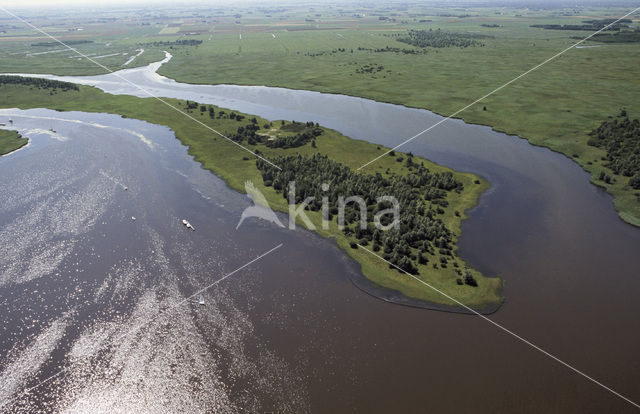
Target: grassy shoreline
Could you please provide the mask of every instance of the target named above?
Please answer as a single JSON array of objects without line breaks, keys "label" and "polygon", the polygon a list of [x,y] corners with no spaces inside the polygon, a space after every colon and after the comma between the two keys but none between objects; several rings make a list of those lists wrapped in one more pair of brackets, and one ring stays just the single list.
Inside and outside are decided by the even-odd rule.
[{"label": "grassy shoreline", "polygon": [[6,155],[12,152],[16,151],[21,148],[28,144],[29,140],[28,138],[24,138],[18,133],[14,131],[0,129],[0,156]]},{"label": "grassy shoreline", "polygon": [[[244,182],[249,179],[261,190],[274,209],[288,211],[286,200],[272,188],[263,186],[261,175],[252,156],[223,138],[219,137],[158,101],[152,99],[110,95],[90,87],[81,87],[79,91],[58,92],[51,94],[46,91],[31,90],[17,85],[0,85],[1,107],[36,108],[40,107],[64,111],[77,110],[87,112],[107,112],[168,126],[202,166],[222,178],[230,188],[244,193]],[[332,238],[346,253],[360,264],[364,275],[378,285],[401,292],[406,296],[446,306],[455,305],[450,301],[404,274],[388,268],[387,264],[360,249],[351,248],[348,238],[337,229],[337,222],[332,221],[329,230],[321,230],[321,213],[308,211],[308,216],[317,228],[316,232],[324,237]],[[470,270],[478,282],[478,287],[456,284],[456,272],[452,266],[442,269],[433,269],[429,264],[437,262],[439,253],[435,253],[431,263],[419,266],[421,278],[464,303],[479,309],[485,309],[489,306],[498,307],[502,302],[502,280],[498,278],[487,278],[474,269]],[[374,144],[349,138],[329,129],[324,129],[323,134],[316,138],[317,148],[307,144],[301,147],[289,149],[268,148],[261,144],[250,148],[260,149],[267,159],[282,155],[322,153],[339,162],[354,168],[382,153],[385,149]],[[480,196],[490,185],[473,174],[455,172],[450,169],[414,156],[415,163],[423,162],[433,172],[452,172],[456,178],[464,183],[465,189],[460,195],[452,191],[447,198],[449,205],[440,217],[455,236],[454,246],[461,233],[461,223],[467,216],[466,211],[477,204]],[[405,163],[397,162],[395,157],[384,157],[378,163],[367,168],[366,173],[384,172],[388,169],[393,173],[406,173]],[[210,119],[202,114],[201,121],[223,132],[230,133],[243,124],[231,119]],[[186,106],[183,100],[167,100],[185,111]],[[467,265],[456,253],[452,259],[464,269]],[[269,121],[258,118],[259,126]],[[197,111],[191,116],[199,116]]]}]

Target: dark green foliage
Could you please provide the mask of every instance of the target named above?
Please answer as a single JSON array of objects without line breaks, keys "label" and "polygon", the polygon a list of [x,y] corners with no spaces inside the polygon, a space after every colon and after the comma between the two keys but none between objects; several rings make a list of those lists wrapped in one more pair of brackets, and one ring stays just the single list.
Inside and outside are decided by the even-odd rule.
[{"label": "dark green foliage", "polygon": [[[60,43],[56,41],[51,41],[53,42],[40,42],[31,44],[31,46],[40,47],[49,47],[58,46],[62,45]],[[93,43],[93,41],[91,40],[66,40],[64,43],[71,46],[74,45],[86,44]]]},{"label": "dark green foliage", "polygon": [[142,43],[141,45],[152,46],[168,46],[171,48],[174,46],[197,46],[202,44],[203,40],[189,39],[183,39],[185,40],[167,41],[159,41],[146,43]]},{"label": "dark green foliage", "polygon": [[478,286],[477,282],[470,272],[468,271],[470,270],[466,270],[465,273],[464,279],[464,283],[468,285],[473,287],[477,287]]},{"label": "dark green foliage", "polygon": [[356,73],[362,74],[367,73],[375,73],[380,72],[384,70],[384,66],[375,64],[366,64],[361,67],[356,69]]},{"label": "dark green foliage", "polygon": [[[239,126],[235,134],[230,135],[230,138],[234,141],[238,142],[242,142],[246,139],[250,145],[254,145],[262,139],[256,135],[256,131],[259,130],[259,125],[252,123],[250,123],[244,126]],[[237,116],[233,117],[237,120]]]},{"label": "dark green foliage", "polygon": [[534,24],[529,27],[540,28],[550,30],[576,30],[597,31],[603,29],[606,31],[619,31],[621,27],[628,27],[628,24],[633,21],[630,19],[623,19],[616,23],[604,29],[608,25],[613,23],[616,19],[601,19],[597,20],[586,20],[582,22],[585,24],[574,25],[544,24]]},{"label": "dark green foliage", "polygon": [[[628,177],[632,177],[628,184],[635,189],[640,189],[640,121],[636,119],[632,121],[626,116],[620,121],[617,119],[603,122],[599,127],[590,133],[591,137],[588,143],[593,146],[603,148],[607,151],[607,159],[608,163],[605,166],[611,169],[617,175],[622,175]],[[612,181],[610,177],[601,171],[600,179],[608,183]]]},{"label": "dark green foliage", "polygon": [[311,128],[315,128],[315,124],[311,121],[305,123],[293,121],[293,122],[285,125],[284,123],[280,129],[281,131],[290,132],[303,132],[307,131]]},{"label": "dark green foliage", "polygon": [[266,145],[271,148],[283,148],[283,149],[300,147],[313,140],[316,136],[311,133],[305,132],[306,133],[297,134],[293,136],[288,136],[276,138],[275,140],[267,141]]},{"label": "dark green foliage", "polygon": [[282,131],[288,131],[297,132],[296,135],[279,137],[273,140],[266,141],[266,146],[273,148],[283,148],[283,149],[299,147],[309,142],[313,142],[316,137],[321,135],[323,131],[321,128],[315,126],[314,122],[300,123],[294,122],[290,124],[284,125],[279,129]]},{"label": "dark green foliage", "polygon": [[640,171],[639,171],[634,174],[634,176],[629,180],[629,184],[632,188],[636,189],[640,189]]},{"label": "dark green foliage", "polygon": [[[295,200],[297,204],[309,197],[314,197],[308,208],[313,211],[320,211],[322,207],[322,197],[327,197],[331,214],[338,214],[338,197],[360,196],[367,205],[366,228],[360,228],[360,207],[354,203],[347,204],[345,210],[345,235],[361,241],[374,241],[374,249],[380,248],[384,251],[384,258],[406,272],[416,273],[417,269],[413,262],[416,257],[419,262],[427,262],[421,251],[427,252],[432,244],[449,253],[451,249],[452,233],[436,215],[436,211],[426,208],[427,195],[431,201],[440,201],[445,205],[448,191],[461,191],[464,186],[449,173],[431,173],[426,167],[418,166],[406,176],[394,175],[388,178],[381,175],[355,173],[351,169],[320,154],[316,154],[311,157],[296,156],[278,157],[272,161],[283,169],[281,171],[260,159],[255,162],[262,174],[263,180],[272,182],[273,188],[281,193],[285,199],[289,197],[289,182],[295,181]],[[390,202],[377,203],[377,199],[383,196],[392,196],[398,200],[400,207],[400,218],[399,229],[394,228],[384,231],[374,228],[374,218],[377,212],[392,207]],[[387,214],[381,217],[381,225],[389,225],[394,218]],[[322,183],[330,184],[327,192],[322,190]]]},{"label": "dark green foliage", "polygon": [[615,33],[600,33],[595,35],[590,39],[598,42],[609,43],[633,43],[640,42],[640,27],[632,31],[630,30],[625,30]]},{"label": "dark green foliage", "polygon": [[489,37],[483,35],[464,33],[451,32],[438,29],[436,30],[430,29],[428,30],[409,30],[406,37],[401,37],[397,39],[398,41],[422,48],[429,47],[439,48],[452,47],[459,47],[482,46],[484,45],[475,39],[477,39]]},{"label": "dark green foliage", "polygon": [[358,51],[363,51],[379,53],[385,53],[408,54],[416,55],[421,54],[426,54],[427,52],[423,50],[410,49],[402,48],[402,49],[394,47],[387,46],[383,48],[375,48],[358,47]]},{"label": "dark green foliage", "polygon": [[21,85],[34,86],[43,89],[54,89],[52,90],[60,89],[64,91],[73,90],[78,91],[79,89],[78,85],[72,83],[54,80],[7,75],[0,75],[0,85],[7,84]]},{"label": "dark green foliage", "polygon": [[[240,143],[246,140],[250,146],[259,143],[264,143],[267,147],[274,148],[281,148],[286,149],[299,147],[312,141],[312,146],[315,147],[315,138],[322,134],[323,130],[317,127],[312,123],[303,124],[299,123],[289,124],[282,127],[281,130],[296,130],[303,131],[295,135],[279,137],[273,140],[268,140],[256,133],[260,128],[256,119],[254,117],[247,125],[238,127],[236,133],[230,134],[230,138],[235,141]],[[244,116],[232,112],[228,117],[237,121],[244,119]],[[295,125],[290,128],[289,125]],[[270,127],[267,123],[265,126]],[[219,115],[224,111],[220,111]]]}]

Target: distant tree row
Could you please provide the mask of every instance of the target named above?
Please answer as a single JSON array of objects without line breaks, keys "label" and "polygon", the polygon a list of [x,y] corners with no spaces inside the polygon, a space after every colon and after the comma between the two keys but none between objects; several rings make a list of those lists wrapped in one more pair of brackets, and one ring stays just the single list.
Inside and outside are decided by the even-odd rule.
[{"label": "distant tree row", "polygon": [[[280,170],[259,158],[256,162],[266,186],[271,186],[285,197],[289,198],[289,182],[295,181],[295,199],[298,204],[310,196],[315,198],[307,207],[313,211],[322,211],[322,197],[328,197],[329,220],[333,220],[339,212],[339,197],[359,196],[364,200],[366,212],[366,226],[361,226],[361,207],[356,203],[348,203],[344,210],[344,234],[352,240],[353,247],[358,243],[365,246],[371,244],[374,251],[381,251],[384,258],[403,270],[413,274],[419,272],[416,262],[423,265],[429,262],[429,255],[439,254],[439,260],[432,263],[434,267],[446,267],[453,258],[452,233],[438,215],[444,213],[442,207],[447,205],[446,197],[450,191],[463,191],[463,184],[456,180],[451,173],[433,173],[423,166],[414,164],[411,172],[407,175],[393,175],[386,177],[378,173],[374,175],[357,173],[322,154],[316,154],[311,157],[297,156],[279,157],[272,160],[283,169]],[[396,198],[400,205],[400,227],[381,230],[374,225],[374,217],[379,211],[392,207],[390,202],[377,203],[378,197],[391,196]],[[384,214],[379,221],[384,227],[392,224],[394,217]],[[325,183],[330,185],[327,190],[322,189]]]},{"label": "distant tree row", "polygon": [[356,73],[362,74],[367,73],[373,73],[380,72],[384,70],[384,66],[375,64],[366,64],[361,67],[356,69]]},{"label": "distant tree row", "polygon": [[464,48],[472,46],[483,46],[485,45],[477,40],[478,39],[490,37],[484,35],[444,31],[440,29],[435,30],[430,29],[428,30],[409,30],[406,37],[397,37],[398,41],[422,48],[429,47],[437,48],[454,47],[460,47]]},{"label": "distant tree row", "polygon": [[[237,114],[233,111],[229,113],[223,110],[219,110],[216,116],[215,107],[211,105],[198,104],[198,102],[186,100],[186,111],[189,113],[193,113],[198,110],[203,116],[206,112],[211,119],[233,119],[239,122],[245,119],[245,115]],[[252,119],[255,120],[255,118]]]},{"label": "distant tree row", "polygon": [[[640,189],[640,122],[638,119],[630,120],[626,115],[626,110],[621,113],[623,117],[620,121],[616,119],[604,122],[597,128],[590,133],[591,138],[589,139],[588,144],[596,147],[603,148],[607,151],[607,167],[613,170],[614,174],[630,177],[629,184],[633,189]],[[601,174],[601,179],[605,179],[607,174]]]},{"label": "distant tree row", "polygon": [[[618,31],[624,27],[628,27],[628,23],[632,23],[632,19],[623,19],[613,25],[614,19],[599,19],[595,20],[586,20],[582,22],[584,24],[570,24],[566,25],[554,24],[538,24],[530,25],[530,27],[551,30],[578,30],[595,31],[599,30],[610,31]],[[604,29],[608,24],[612,24],[612,25]]]},{"label": "distant tree row", "polygon": [[[52,41],[54,42],[44,42],[32,43],[31,46],[40,47],[47,47],[60,46],[59,42]],[[64,42],[67,45],[77,45],[95,43],[91,40],[68,40]]]},{"label": "distant tree row", "polygon": [[43,89],[54,89],[52,90],[60,89],[64,91],[73,90],[79,90],[78,85],[71,83],[62,81],[52,80],[41,78],[36,78],[16,76],[6,75],[0,75],[0,85],[8,84],[32,86]]},{"label": "distant tree row", "polygon": [[400,48],[387,46],[383,48],[374,48],[376,49],[370,48],[358,47],[358,51],[368,51],[378,53],[383,53],[388,52],[408,54],[426,54],[427,52],[423,50]]},{"label": "distant tree row", "polygon": [[624,30],[614,33],[599,33],[593,36],[590,40],[605,43],[635,43],[640,42],[640,27],[632,31],[630,30]]},{"label": "distant tree row", "polygon": [[191,39],[181,39],[183,40],[169,41],[162,41],[150,42],[141,44],[141,45],[154,46],[197,46],[203,43],[203,40]]},{"label": "distant tree row", "polygon": [[[359,51],[363,51],[379,53],[384,53],[411,54],[426,54],[426,51],[413,49],[401,48],[387,46],[383,48],[369,48],[360,46],[355,50]],[[304,54],[305,56],[316,57],[330,54],[345,53],[355,53],[353,49],[338,48],[330,51],[306,52]]]}]

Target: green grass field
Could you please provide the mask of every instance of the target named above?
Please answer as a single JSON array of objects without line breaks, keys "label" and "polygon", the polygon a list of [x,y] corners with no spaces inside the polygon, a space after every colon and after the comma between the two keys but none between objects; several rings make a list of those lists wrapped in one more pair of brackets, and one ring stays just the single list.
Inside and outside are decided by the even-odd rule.
[{"label": "green grass field", "polygon": [[28,143],[28,138],[22,138],[21,135],[14,131],[4,130],[0,129],[0,156],[9,153],[18,149],[22,147]]},{"label": "green grass field", "polygon": [[[113,96],[90,87],[81,87],[80,91],[58,92],[53,94],[45,90],[39,90],[17,85],[2,85],[0,89],[0,107],[34,108],[39,107],[61,110],[114,113],[170,127],[180,141],[189,147],[189,151],[203,166],[224,179],[231,188],[243,192],[245,180],[251,180],[264,193],[273,208],[288,212],[288,206],[283,198],[271,187],[265,187],[252,155],[160,102],[150,98],[145,99],[127,96]],[[329,230],[321,230],[321,213],[309,212],[309,216],[322,236],[334,238],[337,244],[361,264],[364,275],[380,285],[398,290],[408,296],[436,303],[451,305],[450,301],[406,275],[395,270],[389,269],[388,265],[361,249],[350,249],[349,241],[337,227],[337,222],[333,220]],[[426,265],[419,267],[420,273],[419,277],[465,304],[482,309],[495,307],[502,302],[502,280],[498,278],[486,278],[476,271],[471,270],[478,283],[476,288],[456,283],[457,275],[452,267],[436,269]],[[324,133],[316,138],[317,148],[313,148],[310,144],[294,149],[281,149],[269,148],[261,144],[249,148],[261,150],[267,159],[280,155],[299,153],[309,155],[318,152],[326,154],[331,158],[354,169],[381,153],[386,149],[363,141],[353,140],[327,128]],[[451,193],[448,197],[449,205],[441,217],[457,239],[461,231],[461,222],[467,216],[464,212],[475,205],[479,197],[488,187],[488,183],[471,174],[454,172],[448,168],[414,157],[416,163],[422,162],[433,172],[452,171],[457,179],[463,182],[465,189],[461,194]],[[408,172],[406,164],[397,162],[395,157],[383,157],[380,162],[366,168],[367,173],[384,172],[403,174]],[[241,123],[231,119],[212,119],[196,110],[192,114],[206,124],[226,134],[234,132]],[[172,104],[186,111],[185,101],[169,99]],[[462,268],[466,267],[464,261],[455,254],[454,260]],[[440,253],[436,253],[431,262],[438,262]],[[259,119],[259,125],[266,123],[265,119]],[[454,215],[456,210],[460,212],[460,216]]]}]

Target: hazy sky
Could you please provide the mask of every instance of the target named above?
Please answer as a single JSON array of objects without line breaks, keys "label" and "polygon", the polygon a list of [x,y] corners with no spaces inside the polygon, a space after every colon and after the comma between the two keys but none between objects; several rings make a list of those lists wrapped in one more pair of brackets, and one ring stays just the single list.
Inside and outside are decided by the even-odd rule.
[{"label": "hazy sky", "polygon": [[[185,0],[137,0],[133,2],[130,0],[111,0],[105,1],[71,0],[18,0],[20,1],[12,0],[0,0],[0,5],[7,8],[13,7],[36,6],[47,6],[78,5],[96,6],[112,4],[143,3],[185,3]],[[190,0],[189,3],[197,3],[196,1]]]}]

